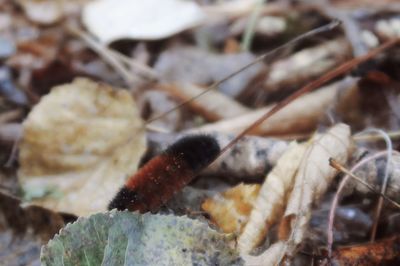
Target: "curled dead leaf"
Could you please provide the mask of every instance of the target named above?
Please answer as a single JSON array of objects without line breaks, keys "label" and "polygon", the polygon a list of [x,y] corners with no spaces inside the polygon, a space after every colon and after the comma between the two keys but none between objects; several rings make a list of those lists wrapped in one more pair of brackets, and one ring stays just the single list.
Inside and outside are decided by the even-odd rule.
[{"label": "curled dead leaf", "polygon": [[77,79],[72,83],[56,87],[35,106],[24,123],[24,132],[20,147],[20,160],[19,179],[26,190],[38,188],[45,188],[53,192],[44,197],[31,202],[54,210],[81,215],[86,215],[105,210],[113,195],[124,182],[125,178],[136,170],[139,159],[145,149],[145,142],[143,124],[136,109],[133,99],[127,91],[117,90],[104,84],[99,84],[86,79]]},{"label": "curled dead leaf", "polygon": [[241,253],[244,254],[248,253],[261,242],[267,233],[271,225],[277,221],[283,214],[287,198],[287,194],[291,191],[293,184],[293,180],[307,146],[306,144],[298,144],[294,142],[289,145],[289,146],[285,153],[281,156],[273,170],[268,174],[265,181],[261,187],[253,208],[251,212],[249,220],[245,226],[238,240],[238,247]]},{"label": "curled dead leaf", "polygon": [[280,225],[279,232],[290,232],[290,236],[286,233],[283,240],[286,240],[286,254],[291,256],[295,253],[298,246],[302,241],[306,232],[311,214],[312,206],[317,203],[324,193],[338,171],[329,166],[329,158],[332,157],[344,164],[347,160],[351,149],[351,136],[349,126],[342,124],[338,124],[322,135],[316,137],[305,153],[295,179],[295,183],[289,199],[287,205],[284,216]]},{"label": "curled dead leaf", "polygon": [[[281,239],[259,256],[247,256],[246,262],[250,265],[278,265],[284,256],[291,257],[295,254],[305,235],[311,215],[312,206],[317,203],[322,196],[333,179],[337,171],[329,166],[329,158],[332,157],[343,163],[346,162],[351,150],[351,137],[349,125],[339,124],[330,129],[325,134],[315,137],[310,144],[304,154],[295,178],[293,188],[290,195],[283,218],[279,226],[279,232]],[[263,264],[267,260],[270,264]]]}]

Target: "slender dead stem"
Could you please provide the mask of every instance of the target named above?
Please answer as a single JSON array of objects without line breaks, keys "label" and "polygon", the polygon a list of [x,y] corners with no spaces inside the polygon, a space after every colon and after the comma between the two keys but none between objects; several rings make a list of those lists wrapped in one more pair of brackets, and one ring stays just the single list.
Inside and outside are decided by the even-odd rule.
[{"label": "slender dead stem", "polygon": [[[375,159],[382,157],[386,155],[387,157],[387,151],[383,151],[368,157],[362,160],[352,167],[350,171],[349,172],[346,168],[345,171],[347,171],[346,176],[345,175],[340,183],[336,193],[332,202],[330,211],[329,215],[329,219],[327,233],[327,246],[328,256],[330,259],[332,255],[333,235],[333,227],[335,212],[339,201],[340,195],[351,176],[347,174],[348,173],[352,174],[352,173],[360,168],[368,162]],[[393,155],[394,154],[400,155],[400,153],[396,151],[392,151]],[[380,194],[382,193],[378,192],[376,193]],[[340,171],[342,170],[337,169]]]},{"label": "slender dead stem", "polygon": [[256,26],[258,22],[262,7],[265,4],[266,0],[258,0],[258,1],[252,12],[248,21],[246,27],[242,41],[241,47],[243,51],[249,51],[250,49]]},{"label": "slender dead stem", "polygon": [[[378,129],[372,128],[370,128],[358,134],[362,134],[365,132],[374,132],[380,134],[383,138],[385,140],[388,154],[386,163],[385,172],[382,185],[381,188],[381,194],[385,194],[389,180],[389,173],[392,162],[392,153],[393,147],[392,142],[389,136],[385,131]],[[372,243],[375,239],[376,233],[380,215],[382,209],[383,203],[383,197],[379,197],[378,203],[375,214],[373,227],[372,228],[370,240]]]},{"label": "slender dead stem", "polygon": [[371,191],[374,193],[379,195],[389,202],[393,204],[396,207],[400,209],[400,204],[386,196],[387,195],[383,194],[372,186],[360,178],[355,175],[349,170],[343,166],[338,162],[332,158],[330,158],[329,162],[331,166],[339,171],[344,173],[350,176],[350,177],[354,179],[365,186]]}]

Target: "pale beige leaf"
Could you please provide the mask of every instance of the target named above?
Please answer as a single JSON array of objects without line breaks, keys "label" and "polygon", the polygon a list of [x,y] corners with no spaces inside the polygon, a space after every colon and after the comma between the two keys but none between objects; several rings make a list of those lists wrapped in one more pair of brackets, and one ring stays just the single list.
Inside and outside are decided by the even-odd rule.
[{"label": "pale beige leaf", "polygon": [[195,2],[178,0],[120,0],[116,1],[110,0],[97,0],[89,3],[83,10],[82,19],[85,25],[101,42],[108,43],[124,38],[144,40],[155,40],[169,37],[184,30],[189,29],[202,23],[205,19],[205,14]]},{"label": "pale beige leaf", "polygon": [[[336,101],[343,102],[355,101],[351,97],[351,93],[337,94],[342,90],[357,90],[356,84],[357,79],[353,78],[349,78],[334,83],[297,99],[281,110],[259,126],[254,133],[259,135],[280,136],[287,134],[300,134],[314,130],[326,113],[329,108],[334,105]],[[219,121],[217,122],[196,128],[190,131],[192,133],[205,133],[214,131],[232,133],[236,134],[242,131],[272,108],[272,105],[264,108],[236,117]]]},{"label": "pale beige leaf", "polygon": [[141,155],[145,149],[145,140],[142,122],[131,96],[127,91],[114,89],[106,85],[96,83],[86,79],[76,79],[73,83],[56,87],[35,106],[24,123],[24,132],[20,148],[20,160],[19,179],[26,190],[44,188],[54,191],[53,195],[38,199],[31,202],[54,210],[82,215],[86,215],[104,210],[114,194],[124,182],[125,178],[134,173]]},{"label": "pale beige leaf", "polygon": [[228,190],[211,198],[206,199],[201,208],[206,211],[210,215],[213,222],[226,233],[236,233],[240,232],[247,221],[254,202],[259,191],[260,186],[257,184],[250,185],[240,184]]},{"label": "pale beige leaf", "polygon": [[303,155],[307,147],[307,144],[298,144],[294,141],[281,157],[271,172],[267,175],[266,179],[260,189],[260,191],[252,209],[249,220],[245,226],[238,240],[238,249],[243,254],[247,254],[263,240],[272,224],[280,219],[283,214],[288,194],[291,190],[293,186],[293,180],[298,168]]},{"label": "pale beige leaf", "polygon": [[329,158],[333,158],[342,164],[346,163],[352,146],[351,134],[349,126],[344,124],[338,124],[321,136],[317,136],[305,153],[297,174],[295,178],[295,184],[288,201],[284,216],[280,225],[284,231],[289,231],[289,236],[287,243],[286,255],[292,256],[302,241],[308,225],[313,205],[317,204],[326,191],[337,171],[329,165]]}]

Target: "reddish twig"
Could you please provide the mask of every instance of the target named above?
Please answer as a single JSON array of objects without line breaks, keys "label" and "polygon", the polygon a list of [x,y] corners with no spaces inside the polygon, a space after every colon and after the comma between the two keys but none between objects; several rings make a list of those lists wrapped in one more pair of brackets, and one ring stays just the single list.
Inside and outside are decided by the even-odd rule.
[{"label": "reddish twig", "polygon": [[270,117],[286,106],[293,101],[301,96],[318,88],[327,82],[347,72],[360,64],[365,62],[369,60],[379,54],[383,51],[397,44],[399,40],[395,39],[387,42],[375,49],[370,51],[368,54],[355,58],[343,64],[319,78],[315,80],[304,86],[300,89],[276,104],[276,105],[257,120],[251,125],[239,134],[226,146],[222,149],[220,155],[233,146],[239,140],[244,136],[249,133],[253,131],[262,123]]}]

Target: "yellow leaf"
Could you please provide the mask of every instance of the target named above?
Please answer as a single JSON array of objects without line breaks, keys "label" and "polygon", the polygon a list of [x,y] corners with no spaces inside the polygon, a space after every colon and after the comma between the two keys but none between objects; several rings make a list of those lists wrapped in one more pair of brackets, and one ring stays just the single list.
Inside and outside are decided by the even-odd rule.
[{"label": "yellow leaf", "polygon": [[247,221],[254,202],[258,194],[260,185],[256,184],[250,185],[240,184],[212,198],[206,199],[201,208],[206,211],[211,217],[213,222],[217,224],[225,233],[236,233],[240,232]]}]

